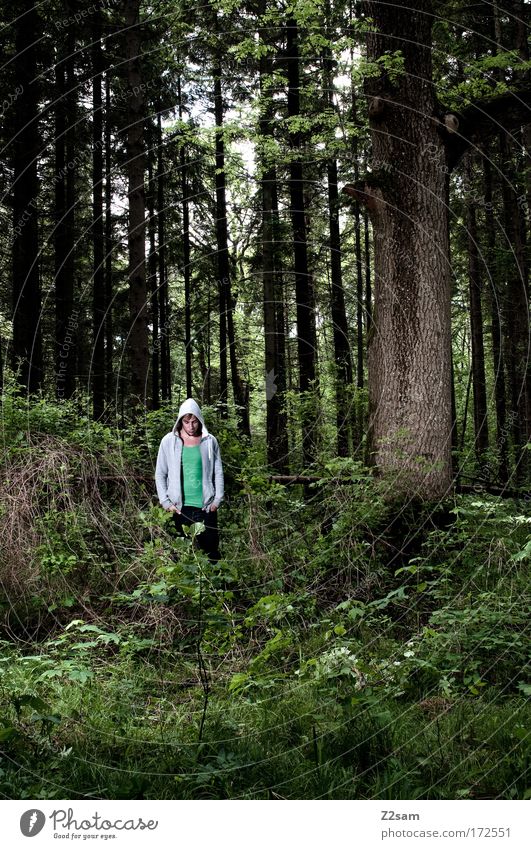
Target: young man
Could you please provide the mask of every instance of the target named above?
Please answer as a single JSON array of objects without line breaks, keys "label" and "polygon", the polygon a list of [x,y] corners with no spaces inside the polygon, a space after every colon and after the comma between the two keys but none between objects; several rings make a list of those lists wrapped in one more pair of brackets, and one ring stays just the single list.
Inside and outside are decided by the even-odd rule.
[{"label": "young man", "polygon": [[158,497],[161,506],[172,513],[178,532],[183,535],[182,527],[197,522],[205,523],[205,530],[197,536],[197,542],[213,564],[220,559],[217,511],[224,495],[224,478],[219,446],[214,436],[207,431],[199,405],[192,399],[188,399],[181,404],[176,422],[171,432],[165,435],[161,441],[158,453],[155,476]]}]

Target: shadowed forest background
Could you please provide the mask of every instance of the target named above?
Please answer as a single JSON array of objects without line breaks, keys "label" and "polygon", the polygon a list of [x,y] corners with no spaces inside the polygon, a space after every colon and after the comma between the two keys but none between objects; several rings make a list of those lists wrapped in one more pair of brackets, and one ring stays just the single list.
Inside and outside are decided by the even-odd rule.
[{"label": "shadowed forest background", "polygon": [[[0,797],[5,798],[461,798],[529,798],[528,578],[531,549],[529,494],[531,403],[529,280],[531,232],[531,75],[527,2],[346,2],[335,0],[175,2],[1,0],[0,154],[0,378],[2,386],[0,524]],[[212,566],[189,538],[179,539],[155,496],[154,467],[159,443],[186,397],[195,397],[222,450],[226,496],[219,513],[222,559]]]}]

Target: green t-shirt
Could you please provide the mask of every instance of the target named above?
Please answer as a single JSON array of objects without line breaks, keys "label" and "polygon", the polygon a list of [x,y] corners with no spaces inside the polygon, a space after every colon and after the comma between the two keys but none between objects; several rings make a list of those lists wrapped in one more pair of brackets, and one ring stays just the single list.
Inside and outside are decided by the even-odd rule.
[{"label": "green t-shirt", "polygon": [[183,446],[182,453],[182,461],[184,492],[184,505],[202,508],[203,504],[202,479],[202,460],[199,445],[195,446]]}]

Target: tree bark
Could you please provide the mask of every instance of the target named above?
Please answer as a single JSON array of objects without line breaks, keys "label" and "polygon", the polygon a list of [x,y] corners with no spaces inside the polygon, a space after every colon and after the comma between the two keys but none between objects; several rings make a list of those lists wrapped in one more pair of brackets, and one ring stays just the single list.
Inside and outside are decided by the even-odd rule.
[{"label": "tree bark", "polygon": [[368,60],[375,62],[387,53],[401,49],[405,68],[394,77],[386,72],[366,82],[375,170],[379,172],[379,184],[367,187],[366,198],[373,224],[375,263],[375,302],[368,356],[370,416],[369,435],[372,458],[381,471],[394,474],[393,493],[416,491],[420,496],[437,497],[447,492],[451,484],[451,446],[450,279],[447,247],[448,241],[445,199],[444,144],[433,120],[436,108],[431,59],[431,3],[419,0],[408,7],[367,2],[368,14],[374,19],[376,31],[368,35]]}]

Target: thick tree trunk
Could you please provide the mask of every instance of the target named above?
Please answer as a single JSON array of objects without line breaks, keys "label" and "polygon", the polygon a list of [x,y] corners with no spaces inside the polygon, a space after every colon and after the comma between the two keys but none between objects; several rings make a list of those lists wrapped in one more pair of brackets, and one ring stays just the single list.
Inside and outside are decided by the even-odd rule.
[{"label": "thick tree trunk", "polygon": [[[294,241],[294,263],[297,321],[297,345],[299,364],[299,389],[302,394],[316,388],[317,342],[315,320],[315,302],[312,278],[309,271],[307,243],[303,164],[301,159],[302,153],[302,137],[299,129],[290,129],[290,144],[292,151],[289,182],[291,216]],[[290,17],[286,26],[287,44],[288,116],[296,121],[300,115],[300,77],[297,21]],[[303,405],[302,438],[303,458],[305,463],[311,463],[315,456],[316,444],[316,424],[315,419],[304,400]]]},{"label": "thick tree trunk", "polygon": [[410,491],[422,497],[439,497],[451,486],[451,442],[450,277],[448,263],[447,215],[445,209],[445,149],[433,118],[436,108],[431,59],[432,5],[421,0],[406,7],[368,2],[368,13],[375,23],[376,31],[368,34],[368,58],[370,62],[399,49],[403,52],[404,68],[394,79],[386,72],[367,81],[375,177],[381,178],[366,187],[366,200],[373,222],[375,265],[375,302],[368,356],[370,412],[370,439],[372,458],[382,472],[394,474],[393,492]]},{"label": "thick tree trunk", "polygon": [[106,304],[104,254],[103,178],[103,117],[102,88],[103,58],[101,42],[101,21],[97,15],[93,31],[92,62],[93,109],[92,168],[93,194],[92,236],[93,248],[93,338],[91,364],[92,378],[93,414],[96,420],[103,416],[105,404],[105,322]]},{"label": "thick tree trunk", "polygon": [[130,378],[131,412],[133,416],[138,416],[143,405],[149,406],[150,394],[148,386],[149,350],[145,249],[145,189],[144,185],[145,157],[144,123],[145,107],[143,92],[141,61],[141,34],[139,18],[140,0],[125,0],[125,41],[127,64],[128,99],[127,104],[127,159],[129,218],[128,232],[129,258],[129,328],[127,344],[130,367]]},{"label": "thick tree trunk", "polygon": [[43,376],[42,348],[40,323],[41,299],[38,258],[39,252],[38,227],[38,204],[39,182],[37,168],[40,145],[38,122],[39,115],[36,47],[42,31],[42,24],[34,3],[27,0],[17,7],[15,39],[14,79],[20,92],[14,111],[13,134],[11,144],[13,171],[13,243],[12,258],[13,280],[13,368],[18,371],[18,381],[31,393],[37,392],[42,384]]}]

